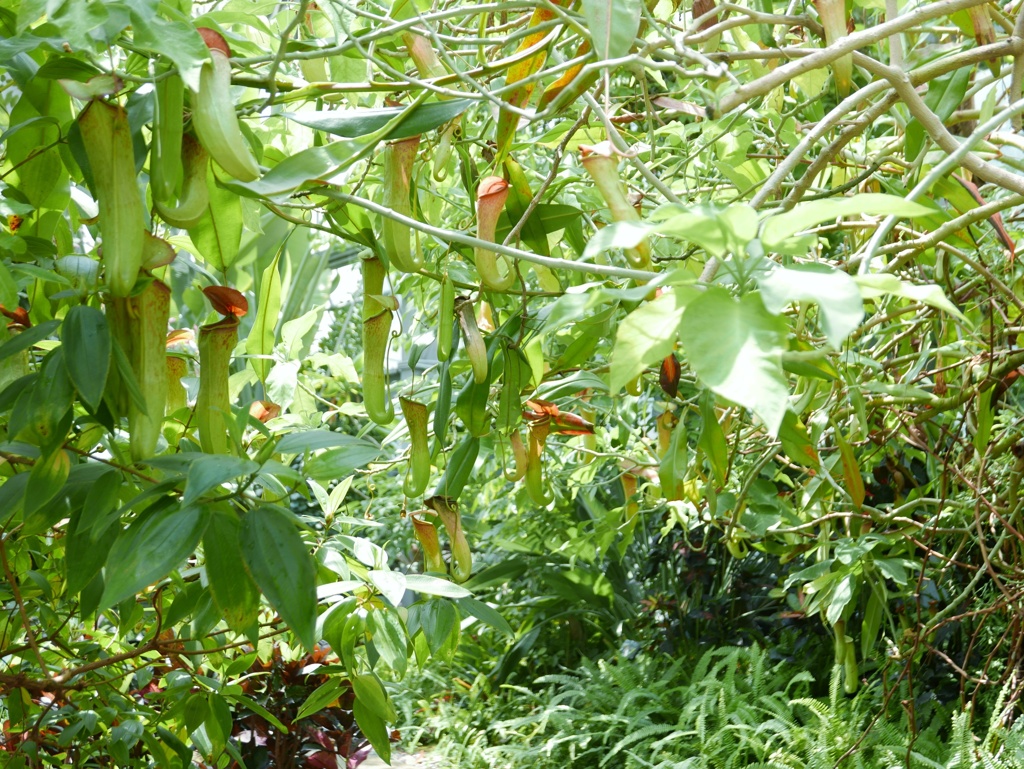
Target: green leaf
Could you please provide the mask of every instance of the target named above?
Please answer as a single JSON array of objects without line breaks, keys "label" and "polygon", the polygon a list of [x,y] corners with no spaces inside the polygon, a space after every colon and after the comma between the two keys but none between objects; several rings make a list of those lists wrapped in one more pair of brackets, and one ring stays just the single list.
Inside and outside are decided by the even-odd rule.
[{"label": "green leaf", "polygon": [[[80,509],[73,512],[68,525],[65,554],[65,561],[67,581],[66,589],[70,595],[78,595],[102,570],[117,535],[114,530],[109,530],[106,535],[95,539],[91,536],[89,515],[93,513],[88,507],[88,497],[86,504]],[[108,475],[120,476],[112,472]]]},{"label": "green leaf", "polygon": [[145,587],[163,578],[193,553],[203,534],[208,518],[207,512],[203,507],[170,505],[155,512],[144,513],[122,532],[111,549],[104,572],[105,586],[99,609],[105,609],[133,596]]},{"label": "green leaf", "polygon": [[267,376],[274,362],[271,358],[275,342],[275,329],[281,306],[281,279],[278,267],[283,248],[281,248],[271,263],[264,271],[260,283],[255,317],[245,345],[246,352],[251,356],[263,356],[249,358],[249,362],[262,382],[266,383]]},{"label": "green leaf", "polygon": [[854,589],[853,576],[848,573],[838,582],[834,589],[830,598],[826,612],[826,618],[829,623],[833,624],[842,618],[843,611],[853,598]]},{"label": "green leaf", "polygon": [[750,409],[759,416],[770,434],[776,435],[786,412],[789,390],[782,368],[782,351],[785,345],[787,326],[783,320],[767,312],[759,295],[755,292],[736,300],[723,288],[713,286],[688,304],[679,327],[681,341],[691,366],[703,382],[720,396]]},{"label": "green leaf", "polygon": [[847,491],[850,495],[855,511],[861,511],[866,492],[859,464],[852,448],[840,430],[836,428],[834,432],[836,442],[840,452],[843,477]]},{"label": "green leaf", "polygon": [[820,464],[820,458],[811,440],[806,427],[793,411],[787,411],[779,431],[779,436],[784,452],[795,463],[808,468],[817,469]]},{"label": "green leaf", "polygon": [[331,678],[312,692],[299,709],[295,717],[296,722],[320,711],[338,699],[345,689],[340,678]]},{"label": "green leaf", "polygon": [[199,254],[215,271],[222,272],[232,265],[238,257],[244,223],[241,200],[236,193],[217,184],[212,162],[208,170],[207,183],[209,195],[209,206],[197,224],[188,230],[192,242]]},{"label": "green leaf", "polygon": [[[362,137],[380,130],[408,108],[383,108],[294,113],[284,113],[284,117],[302,125],[334,135],[350,139]],[[464,112],[473,102],[468,99],[454,99],[445,101],[426,103],[413,107],[410,114],[385,138],[395,140],[419,135],[443,125]]]},{"label": "green leaf", "polygon": [[182,21],[169,21],[157,15],[153,4],[136,2],[131,4],[132,29],[134,37],[133,41],[135,45],[158,53],[170,59],[176,66],[185,84],[194,91],[199,91],[199,77],[202,64],[209,59],[210,55],[207,47],[193,25]]},{"label": "green leaf", "polygon": [[80,305],[71,308],[65,317],[61,331],[62,342],[65,352],[65,363],[70,378],[83,401],[91,411],[96,411],[101,401],[109,370],[111,357],[111,341],[105,315],[99,310],[88,306]]},{"label": "green leaf", "polygon": [[471,592],[464,587],[443,579],[427,575],[413,574],[406,574],[405,579],[405,587],[409,590],[428,595],[440,596],[457,599],[472,596]]},{"label": "green leaf", "polygon": [[19,333],[0,347],[0,361],[18,353],[49,337],[61,324],[61,320],[51,320],[31,327]]},{"label": "green leaf", "polygon": [[244,515],[240,537],[243,557],[251,575],[267,599],[308,650],[312,650],[315,642],[316,608],[316,590],[315,565],[309,550],[296,529],[294,518],[290,513],[270,506],[262,506]]},{"label": "green leaf", "polygon": [[514,632],[509,624],[499,612],[487,604],[472,597],[458,598],[456,603],[463,613],[477,619],[511,638],[515,636]]},{"label": "green leaf", "polygon": [[642,9],[641,0],[583,0],[582,11],[593,45],[593,49],[599,59],[613,59],[623,57],[629,53],[638,32]]},{"label": "green leaf", "polygon": [[590,260],[604,252],[613,249],[627,249],[634,248],[644,240],[654,230],[651,225],[639,222],[617,221],[599,229],[588,242],[583,254],[583,260]]},{"label": "green leaf", "polygon": [[934,284],[930,285],[919,286],[904,282],[892,274],[871,274],[854,276],[853,280],[859,285],[863,299],[871,299],[886,295],[890,295],[907,299],[925,304],[948,313],[965,322],[969,322],[960,310],[949,301],[940,287]]},{"label": "green leaf", "polygon": [[211,516],[203,538],[203,548],[205,556],[205,568],[213,601],[230,628],[236,632],[243,633],[251,629],[258,619],[260,603],[260,592],[245,568],[240,542],[241,522],[233,512],[215,511]]},{"label": "green leaf", "polygon": [[677,286],[651,301],[642,305],[625,318],[618,329],[611,359],[609,382],[609,393],[616,395],[626,383],[641,373],[649,366],[659,362],[674,351],[677,332],[688,304],[700,297],[702,293],[692,286]]},{"label": "green leaf", "polygon": [[391,759],[391,750],[390,737],[385,720],[378,715],[365,704],[357,698],[353,705],[353,715],[360,730],[369,741],[373,749],[384,762],[390,765]]},{"label": "green leaf", "polygon": [[432,654],[436,654],[447,642],[450,635],[455,632],[459,621],[459,615],[455,606],[447,600],[433,599],[423,604],[418,605],[417,617]]},{"label": "green leaf", "polygon": [[851,332],[857,328],[863,316],[863,300],[858,286],[848,274],[824,265],[807,265],[790,268],[779,268],[758,279],[763,301],[768,311],[777,315],[790,302],[815,302],[819,307],[822,327],[829,342],[837,350]]},{"label": "green leaf", "polygon": [[35,512],[43,507],[60,493],[68,478],[71,467],[70,457],[59,444],[38,458],[31,469],[25,492],[23,515],[26,520]]},{"label": "green leaf", "polygon": [[380,448],[371,442],[357,439],[359,443],[354,443],[340,448],[330,449],[307,460],[305,466],[307,476],[316,480],[322,479],[331,480],[347,476],[357,469],[363,467],[377,459],[380,453]]},{"label": "green leaf", "polygon": [[356,141],[340,141],[325,145],[312,147],[288,157],[260,178],[251,182],[231,181],[227,183],[231,189],[249,192],[256,196],[273,197],[287,194],[310,181],[320,179],[337,173],[362,146]]},{"label": "green leaf", "polygon": [[313,429],[293,432],[286,435],[279,441],[276,447],[276,452],[283,454],[298,454],[326,448],[357,448],[374,449],[378,455],[381,450],[376,445],[364,439],[343,433],[336,432],[324,429]]},{"label": "green leaf", "polygon": [[685,206],[676,204],[668,204],[660,208],[651,215],[651,230],[663,235],[676,237],[701,247],[716,257],[722,257],[728,253],[743,254],[747,244],[756,237],[757,212],[747,204],[736,204],[725,207],[713,204]]},{"label": "green leaf", "polygon": [[373,645],[385,663],[395,671],[400,678],[404,676],[407,669],[408,659],[408,639],[405,627],[396,611],[386,607],[375,609],[367,614],[367,625],[371,635]]},{"label": "green leaf", "polygon": [[188,505],[198,500],[204,493],[221,484],[244,475],[250,475],[258,471],[261,466],[249,459],[226,455],[204,455],[201,460],[196,461],[191,464],[188,471],[186,484],[182,501],[184,505]]},{"label": "green leaf", "polygon": [[674,427],[670,440],[669,447],[659,465],[659,481],[661,485],[663,494],[667,500],[681,500],[685,497],[684,484],[686,479],[689,459],[689,448],[687,440],[687,433],[684,419],[680,419]]},{"label": "green leaf", "polygon": [[353,674],[350,678],[357,702],[362,702],[365,707],[384,721],[394,723],[397,719],[397,714],[384,688],[377,677],[372,674]]},{"label": "green leaf", "polygon": [[770,250],[797,233],[821,223],[834,220],[840,217],[865,215],[878,216],[919,217],[934,214],[936,209],[892,195],[876,193],[865,193],[846,198],[836,198],[800,203],[788,212],[768,217],[762,222],[761,239],[766,249]]}]

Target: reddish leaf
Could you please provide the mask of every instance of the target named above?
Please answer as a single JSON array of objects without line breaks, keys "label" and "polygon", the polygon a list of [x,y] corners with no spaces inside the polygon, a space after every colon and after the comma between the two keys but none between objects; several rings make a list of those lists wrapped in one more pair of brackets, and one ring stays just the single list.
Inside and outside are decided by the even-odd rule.
[{"label": "reddish leaf", "polygon": [[209,286],[203,289],[203,293],[207,296],[216,311],[225,316],[233,315],[239,317],[246,315],[248,311],[248,303],[245,297],[238,291],[232,288],[224,286]]},{"label": "reddish leaf", "polygon": [[669,354],[662,362],[660,370],[659,379],[660,385],[664,392],[672,398],[676,397],[678,393],[678,389],[681,373],[681,368],[679,363],[674,354]]}]

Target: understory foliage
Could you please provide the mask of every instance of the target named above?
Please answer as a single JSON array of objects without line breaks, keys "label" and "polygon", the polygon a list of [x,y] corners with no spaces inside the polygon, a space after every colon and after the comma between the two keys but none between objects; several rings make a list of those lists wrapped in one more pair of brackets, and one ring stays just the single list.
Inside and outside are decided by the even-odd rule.
[{"label": "understory foliage", "polygon": [[740,0],[554,0],[469,4],[445,0],[211,0],[18,0],[0,4],[0,656],[0,754],[6,767],[329,767],[432,737],[462,765],[695,766],[1019,766],[1021,757],[1024,409],[1015,381],[1024,369],[1024,269],[1015,255],[1024,207],[1024,4],[1019,0]]}]

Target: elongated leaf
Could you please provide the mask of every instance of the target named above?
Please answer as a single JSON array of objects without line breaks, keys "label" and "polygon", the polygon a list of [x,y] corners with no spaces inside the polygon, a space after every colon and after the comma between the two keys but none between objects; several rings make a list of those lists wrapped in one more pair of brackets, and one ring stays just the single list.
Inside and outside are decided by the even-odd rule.
[{"label": "elongated leaf", "polygon": [[783,373],[781,361],[788,327],[783,320],[768,313],[757,292],[747,294],[737,301],[724,289],[713,286],[688,304],[679,326],[680,338],[691,366],[703,382],[717,394],[751,410],[760,417],[769,433],[776,436],[786,411],[789,389]]},{"label": "elongated leaf", "polygon": [[835,439],[840,451],[843,476],[846,488],[853,502],[854,510],[861,511],[865,496],[865,488],[859,465],[852,448],[840,431],[835,429]]},{"label": "elongated leaf", "polygon": [[360,730],[369,741],[376,754],[386,763],[390,765],[391,753],[390,735],[388,731],[386,722],[369,707],[357,698],[353,706],[353,715]]},{"label": "elongated leaf", "polygon": [[[546,60],[547,52],[546,47],[524,58],[520,58],[509,67],[506,74],[506,84],[515,87],[502,98],[513,106],[521,109],[528,103],[537,85],[537,80],[526,80],[541,70]],[[520,118],[518,114],[502,109],[499,115],[496,133],[497,154],[499,158],[504,158],[514,137]],[[538,45],[552,32],[545,26],[524,36],[515,52],[519,54]],[[556,19],[556,12],[539,4],[533,12],[528,25],[529,30]],[[564,5],[566,0],[555,0],[556,5]]]},{"label": "elongated leaf", "polygon": [[462,612],[477,619],[511,638],[515,635],[510,625],[500,613],[489,605],[471,597],[457,599],[456,603]]},{"label": "elongated leaf", "polygon": [[49,337],[62,323],[58,320],[51,320],[29,328],[19,333],[0,347],[0,361],[20,352]]},{"label": "elongated leaf", "polygon": [[349,677],[357,700],[362,702],[367,708],[383,720],[392,723],[397,720],[397,714],[384,688],[375,675],[371,674],[360,674]]},{"label": "elongated leaf", "polygon": [[408,658],[408,638],[406,629],[396,611],[385,607],[374,610],[367,615],[367,625],[372,637],[373,646],[387,665],[391,667],[401,678],[407,670]]},{"label": "elongated leaf", "polygon": [[259,466],[256,462],[243,458],[225,455],[206,455],[201,460],[192,463],[188,472],[185,490],[183,497],[183,504],[187,505],[197,500],[207,491],[227,481],[246,475],[253,474],[259,470]]},{"label": "elongated leaf", "polygon": [[312,429],[290,433],[284,436],[277,444],[276,451],[282,454],[297,454],[327,448],[355,447],[364,448],[375,448],[379,454],[379,448],[364,439],[343,433],[322,429]]},{"label": "elongated leaf", "polygon": [[611,358],[609,381],[609,392],[614,395],[629,381],[641,373],[649,366],[659,362],[673,351],[679,326],[688,305],[701,294],[696,288],[689,286],[680,286],[666,292],[652,301],[642,305],[628,316],[619,326]]},{"label": "elongated leaf", "polygon": [[472,596],[470,591],[463,587],[447,580],[427,575],[413,574],[406,574],[405,579],[405,585],[407,589],[427,595],[441,596],[456,599]]},{"label": "elongated leaf", "polygon": [[[318,112],[284,113],[285,117],[299,124],[334,135],[347,138],[357,138],[370,134],[383,128],[407,108],[381,108]],[[412,112],[384,139],[393,140],[420,135],[443,125],[464,112],[473,102],[468,99],[453,99],[448,101],[425,103],[412,108]]]},{"label": "elongated leaf", "polygon": [[689,459],[689,450],[685,420],[680,419],[673,430],[667,450],[659,466],[659,480],[662,488],[662,492],[667,500],[682,500],[685,495],[684,489]]},{"label": "elongated leaf", "polygon": [[329,480],[347,476],[357,469],[364,467],[378,457],[380,453],[380,448],[371,442],[365,440],[339,448],[331,449],[307,460],[305,467],[308,477],[318,480]]},{"label": "elongated leaf", "polygon": [[210,583],[210,593],[214,603],[230,629],[241,634],[253,628],[259,616],[259,590],[246,569],[240,541],[242,522],[235,513],[216,511],[210,517],[210,522],[203,537],[203,551],[206,555],[206,575]]},{"label": "elongated leaf", "polygon": [[270,603],[307,649],[312,651],[315,641],[316,609],[315,566],[309,550],[297,531],[293,518],[288,512],[269,506],[262,506],[245,515],[240,534],[240,542],[244,559],[251,575]]},{"label": "elongated leaf", "polygon": [[612,59],[627,55],[638,32],[642,9],[641,0],[582,0],[582,10],[593,45],[594,50],[599,59]]},{"label": "elongated leaf", "polygon": [[281,307],[281,279],[279,269],[279,261],[284,249],[282,247],[263,273],[257,300],[256,315],[245,346],[246,352],[251,356],[263,356],[250,358],[249,362],[261,380],[265,384],[274,360],[270,358],[275,342],[275,330]]},{"label": "elongated leaf", "polygon": [[296,721],[300,720],[320,711],[338,699],[345,689],[340,678],[331,678],[311,693],[299,709],[295,717]]},{"label": "elongated leaf", "polygon": [[797,204],[791,211],[766,218],[762,224],[761,239],[766,248],[772,249],[797,233],[821,223],[834,220],[840,217],[864,215],[878,216],[891,215],[910,218],[935,214],[935,209],[893,195],[874,193],[866,193],[847,198],[833,198]]},{"label": "elongated leaf", "polygon": [[107,608],[137,593],[145,587],[163,578],[194,552],[206,526],[208,516],[204,507],[192,506],[180,508],[175,504],[151,513],[144,513],[120,534],[110,551],[104,571],[105,588],[98,609]]},{"label": "elongated leaf", "polygon": [[65,317],[61,331],[62,342],[65,349],[65,362],[71,380],[83,401],[94,412],[101,401],[110,365],[111,355],[111,342],[106,318],[100,310],[81,304],[70,309]]},{"label": "elongated leaf", "polygon": [[902,281],[893,274],[869,274],[853,276],[853,280],[858,284],[862,295],[866,300],[886,295],[891,295],[922,303],[951,314],[965,322],[969,322],[963,314],[945,295],[941,287],[933,284],[927,285],[916,285]]},{"label": "elongated leaf", "polygon": [[60,445],[44,453],[33,465],[26,488],[23,514],[26,520],[35,512],[41,509],[60,492],[68,478],[71,468],[70,456]]},{"label": "elongated leaf", "polygon": [[188,230],[190,238],[204,260],[216,271],[222,272],[238,258],[243,228],[243,220],[241,200],[236,193],[217,184],[212,162],[208,171],[207,185],[210,198],[208,208],[197,224]]},{"label": "elongated leaf", "polygon": [[272,197],[287,194],[310,181],[320,179],[337,173],[361,147],[360,143],[352,141],[341,141],[307,149],[288,157],[259,179],[246,183],[235,181],[229,182],[228,186],[235,190],[252,193],[257,196]]}]

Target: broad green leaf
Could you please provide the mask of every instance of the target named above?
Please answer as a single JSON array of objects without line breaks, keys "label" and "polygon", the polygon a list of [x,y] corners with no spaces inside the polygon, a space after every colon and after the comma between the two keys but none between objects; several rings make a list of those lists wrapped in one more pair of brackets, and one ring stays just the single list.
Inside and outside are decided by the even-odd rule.
[{"label": "broad green leaf", "polygon": [[888,274],[870,274],[853,276],[860,288],[861,294],[864,299],[871,299],[886,295],[904,298],[930,306],[948,313],[965,322],[969,322],[960,310],[950,302],[940,287],[934,284],[919,286],[902,281],[894,275]]},{"label": "broad green leaf", "polygon": [[646,238],[654,230],[651,225],[639,222],[617,221],[599,229],[588,242],[583,254],[583,259],[590,260],[602,253],[611,249],[627,249],[634,248]]},{"label": "broad green leaf", "polygon": [[309,695],[296,714],[295,719],[297,721],[310,716],[329,706],[338,699],[345,689],[341,679],[336,677],[330,679],[321,685]]},{"label": "broad green leaf", "polygon": [[400,572],[378,569],[371,569],[368,573],[369,580],[392,605],[396,607],[401,605],[401,601],[406,591],[406,576]]},{"label": "broad green leaf", "polygon": [[623,57],[629,53],[638,32],[642,10],[641,0],[583,0],[581,9],[593,44],[593,49],[599,59],[613,59]]},{"label": "broad green leaf", "polygon": [[680,338],[691,366],[701,380],[717,394],[751,410],[759,416],[770,434],[776,436],[786,411],[789,389],[782,370],[781,360],[788,328],[783,320],[767,312],[758,293],[749,293],[737,301],[725,289],[713,286],[687,305],[679,326]]},{"label": "broad green leaf", "polygon": [[384,688],[378,678],[372,674],[352,674],[350,678],[356,699],[361,702],[366,708],[384,721],[394,723],[397,719],[397,714]]},{"label": "broad green leaf", "polygon": [[761,295],[767,310],[777,315],[789,302],[813,302],[818,304],[822,327],[829,342],[833,348],[838,349],[850,333],[857,328],[863,316],[863,300],[858,286],[850,276],[825,265],[788,268],[778,268],[758,279]]},{"label": "broad green leaf", "polygon": [[400,677],[404,676],[407,669],[408,659],[408,639],[405,627],[397,612],[386,607],[375,609],[367,614],[367,624],[374,647],[388,666],[392,668]]},{"label": "broad green leaf", "polygon": [[312,651],[315,641],[316,609],[316,590],[315,565],[308,548],[297,531],[293,516],[288,512],[269,506],[262,506],[244,515],[240,537],[243,557],[251,575],[270,603],[307,649]]},{"label": "broad green leaf", "polygon": [[207,511],[203,507],[170,505],[155,512],[145,512],[119,535],[110,551],[104,571],[105,589],[98,608],[104,609],[134,595],[147,586],[163,578],[193,553],[201,538],[208,519]]},{"label": "broad green leaf", "polygon": [[417,617],[421,628],[427,640],[431,653],[436,654],[445,644],[452,633],[457,631],[459,620],[459,614],[455,606],[447,600],[437,599],[432,599],[418,606]]},{"label": "broad green leaf", "polygon": [[626,383],[640,374],[649,366],[661,361],[674,350],[677,333],[687,307],[691,303],[701,297],[701,292],[693,286],[676,286],[651,301],[642,305],[625,318],[619,326],[611,358],[609,381],[609,393],[616,395]]},{"label": "broad green leaf", "polygon": [[661,207],[651,215],[650,230],[663,235],[675,237],[702,247],[713,256],[722,257],[730,253],[738,255],[745,252],[747,244],[756,237],[757,211],[745,204],[736,204],[726,207],[710,204],[688,206],[669,204]]},{"label": "broad green leaf", "polygon": [[822,223],[842,217],[866,215],[877,216],[919,217],[933,214],[935,210],[916,202],[908,201],[901,197],[878,193],[865,193],[845,198],[836,198],[800,203],[788,212],[767,217],[762,224],[761,239],[766,249],[770,250],[797,233]]},{"label": "broad green leaf", "polygon": [[369,741],[376,754],[386,763],[390,765],[391,761],[391,749],[390,736],[385,720],[378,715],[367,705],[357,698],[353,705],[353,715],[360,730]]},{"label": "broad green leaf", "polygon": [[826,613],[826,618],[829,623],[833,624],[842,618],[843,611],[853,598],[854,590],[853,575],[847,574],[837,583],[831,595]]},{"label": "broad green leaf", "polygon": [[247,354],[254,357],[249,357],[249,363],[264,384],[274,362],[271,358],[275,342],[275,330],[281,307],[281,279],[279,269],[279,261],[284,249],[282,248],[263,272],[256,304],[256,313],[252,327],[246,340],[245,347]]},{"label": "broad green leaf", "polygon": [[[83,507],[72,514],[67,529],[66,538],[65,561],[68,593],[78,595],[101,571],[117,535],[115,531],[109,530],[102,536],[93,539],[90,528],[90,516],[94,512],[89,509],[88,500]],[[108,475],[120,476],[112,472]]]},{"label": "broad green leaf", "polygon": [[105,315],[98,309],[83,305],[71,307],[64,319],[61,332],[65,361],[70,379],[84,402],[91,411],[96,411],[101,401],[109,370],[111,357],[111,341]]},{"label": "broad green leaf", "polygon": [[[301,125],[345,138],[358,138],[378,131],[409,108],[383,108],[294,113],[284,113],[285,117]],[[425,103],[412,108],[411,113],[384,138],[394,140],[420,135],[441,126],[464,112],[473,102],[468,99],[453,99],[445,101]]]},{"label": "broad green leaf", "polygon": [[243,633],[254,627],[258,618],[260,603],[260,592],[245,567],[240,542],[241,523],[236,514],[232,512],[215,511],[211,516],[203,538],[203,548],[205,556],[205,568],[213,601],[230,628],[236,632]]},{"label": "broad green leaf", "polygon": [[59,445],[43,453],[32,466],[25,492],[23,515],[26,520],[35,512],[41,509],[62,491],[71,469],[70,455]]},{"label": "broad green leaf", "polygon": [[251,475],[259,470],[259,465],[251,460],[243,458],[225,455],[204,455],[201,460],[193,462],[189,468],[182,503],[188,505],[199,499],[204,493],[221,484],[244,475]]},{"label": "broad green leaf", "polygon": [[207,184],[209,195],[209,207],[198,223],[188,230],[192,242],[199,254],[215,271],[222,272],[232,265],[238,257],[243,227],[242,202],[236,193],[217,184],[212,162],[208,171]]}]

